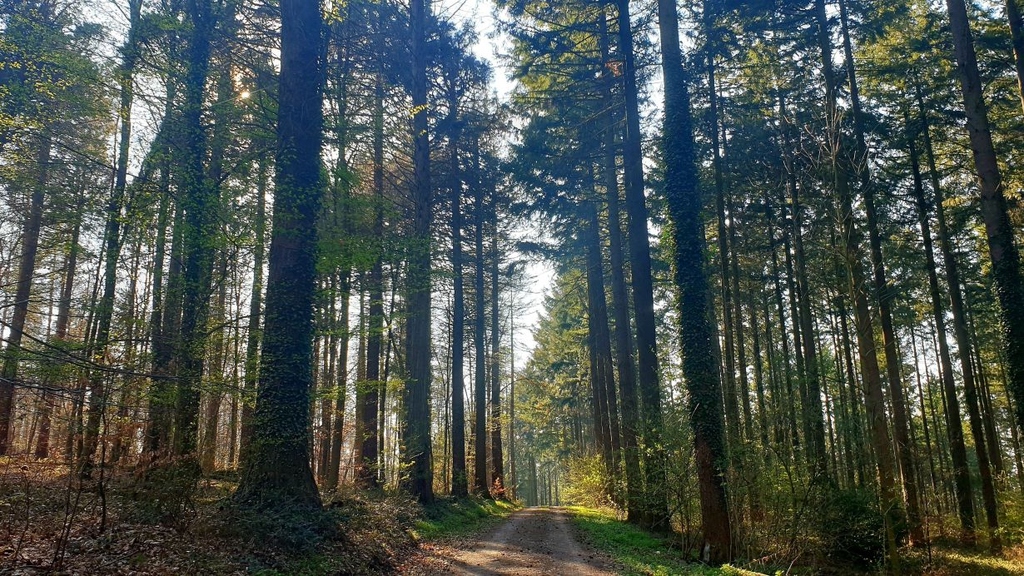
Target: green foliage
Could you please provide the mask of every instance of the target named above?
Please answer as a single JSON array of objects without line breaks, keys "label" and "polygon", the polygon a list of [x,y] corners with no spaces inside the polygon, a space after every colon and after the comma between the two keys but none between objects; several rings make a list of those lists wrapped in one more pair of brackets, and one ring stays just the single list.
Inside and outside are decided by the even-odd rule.
[{"label": "green foliage", "polygon": [[193,458],[158,462],[146,468],[139,479],[133,492],[136,514],[139,521],[164,524],[172,526],[179,530],[185,530],[196,517],[196,504],[195,500],[201,471],[197,462]]},{"label": "green foliage", "polygon": [[822,551],[830,560],[862,566],[876,564],[882,560],[884,554],[885,536],[884,520],[873,494],[866,490],[853,488],[833,491],[826,495],[821,512],[817,515],[818,527],[822,541]]},{"label": "green foliage", "polygon": [[601,508],[614,505],[609,498],[609,493],[615,494],[615,490],[612,486],[613,480],[608,477],[607,471],[599,455],[595,454],[588,456],[578,456],[570,460],[561,493],[562,499],[568,504],[593,508]]},{"label": "green foliage", "polygon": [[593,545],[611,556],[616,562],[624,567],[623,574],[659,576],[678,575],[707,576],[753,574],[727,565],[720,568],[714,568],[699,564],[687,562],[679,551],[670,544],[666,539],[616,519],[614,515],[606,510],[597,510],[581,507],[570,507],[574,522],[584,533]]},{"label": "green foliage", "polygon": [[475,497],[457,499],[440,499],[423,509],[423,518],[415,523],[412,533],[417,540],[428,540],[474,532],[503,519],[516,510],[518,506],[508,501],[484,499]]}]

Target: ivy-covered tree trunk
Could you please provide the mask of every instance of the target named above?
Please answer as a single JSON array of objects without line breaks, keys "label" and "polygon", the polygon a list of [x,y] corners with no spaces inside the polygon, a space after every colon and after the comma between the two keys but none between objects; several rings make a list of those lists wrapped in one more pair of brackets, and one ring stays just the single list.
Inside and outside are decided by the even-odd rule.
[{"label": "ivy-covered tree trunk", "polygon": [[659,0],[658,12],[665,97],[663,135],[663,151],[665,163],[665,191],[675,247],[674,267],[675,281],[679,291],[680,329],[683,372],[689,393],[690,420],[693,431],[701,509],[703,560],[715,563],[727,562],[732,554],[730,518],[727,505],[725,477],[728,456],[725,441],[722,384],[713,344],[714,334],[705,252],[701,197],[697,174],[688,88],[679,41],[677,8],[674,0]]},{"label": "ivy-covered tree trunk", "polygon": [[239,486],[234,498],[240,504],[255,509],[274,509],[285,505],[303,508],[320,508],[320,499],[310,465],[310,426],[309,413],[312,367],[313,314],[316,274],[317,241],[315,221],[324,196],[320,161],[323,120],[322,18],[317,0],[282,0],[281,5],[281,57],[275,187],[261,365],[251,443],[243,463]]},{"label": "ivy-covered tree trunk", "polygon": [[183,115],[185,145],[182,158],[183,204],[182,239],[183,245],[182,304],[179,346],[176,351],[177,392],[174,416],[173,454],[177,456],[193,455],[197,449],[200,391],[206,350],[214,249],[213,231],[216,226],[216,199],[215,188],[205,175],[204,166],[207,150],[207,137],[202,115],[210,58],[214,18],[211,0],[189,0],[188,9],[192,30],[190,40]]}]

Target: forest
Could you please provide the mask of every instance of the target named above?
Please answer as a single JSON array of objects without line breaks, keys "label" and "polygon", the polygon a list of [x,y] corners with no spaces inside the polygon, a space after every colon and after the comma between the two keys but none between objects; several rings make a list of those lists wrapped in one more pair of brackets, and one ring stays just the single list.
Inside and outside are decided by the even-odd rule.
[{"label": "forest", "polygon": [[0,0],[0,573],[419,574],[401,559],[436,557],[434,521],[456,513],[478,514],[484,527],[539,507],[647,536],[679,562],[646,569],[622,560],[594,533],[588,541],[625,574],[1011,574],[1024,572],[1024,292],[1019,245],[1024,239],[1024,23],[1018,0],[597,0]]}]

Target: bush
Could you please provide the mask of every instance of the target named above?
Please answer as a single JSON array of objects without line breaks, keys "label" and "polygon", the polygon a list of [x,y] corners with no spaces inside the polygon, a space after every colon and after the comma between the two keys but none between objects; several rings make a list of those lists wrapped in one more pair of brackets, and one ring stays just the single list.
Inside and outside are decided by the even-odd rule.
[{"label": "bush", "polygon": [[133,493],[137,520],[144,522],[153,522],[171,526],[180,531],[186,530],[196,516],[195,498],[201,473],[198,462],[193,458],[177,458],[157,461],[141,469],[137,475]]},{"label": "bush", "polygon": [[619,490],[608,476],[600,455],[573,457],[569,462],[564,484],[561,495],[563,501],[570,505],[574,505],[592,508],[615,507],[615,495]]},{"label": "bush", "polygon": [[869,491],[861,489],[833,490],[824,496],[824,502],[818,519],[819,533],[822,540],[824,554],[831,560],[842,563],[850,563],[860,565],[876,564],[882,560],[885,550],[885,527],[883,515],[879,510],[874,495]]}]

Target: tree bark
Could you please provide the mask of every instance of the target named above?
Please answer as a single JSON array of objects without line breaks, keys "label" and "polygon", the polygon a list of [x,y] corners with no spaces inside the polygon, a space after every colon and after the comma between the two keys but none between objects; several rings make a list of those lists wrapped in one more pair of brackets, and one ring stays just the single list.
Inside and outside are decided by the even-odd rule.
[{"label": "tree bark", "polygon": [[310,466],[309,392],[312,386],[312,351],[317,239],[315,221],[322,201],[321,162],[323,66],[322,25],[319,3],[314,0],[282,0],[281,52],[275,190],[261,368],[251,443],[234,500],[253,509],[273,509],[286,505],[302,508],[320,508],[320,499]]},{"label": "tree bark", "polygon": [[412,73],[411,93],[413,116],[412,126],[414,143],[412,188],[413,220],[411,243],[408,250],[406,314],[406,376],[408,380],[405,387],[402,430],[404,449],[403,459],[409,475],[403,484],[406,490],[425,503],[433,500],[432,446],[430,437],[431,333],[431,241],[432,195],[430,179],[430,157],[427,115],[427,71],[429,56],[426,38],[428,16],[426,0],[410,0],[410,13]]},{"label": "tree bark", "polygon": [[690,421],[693,428],[704,540],[703,560],[716,563],[726,562],[732,555],[731,534],[724,475],[727,462],[720,378],[717,359],[712,344],[711,306],[704,253],[702,203],[698,185],[688,89],[679,42],[677,9],[674,0],[659,0],[658,12],[665,95],[663,143],[665,162],[665,189],[675,246],[675,280],[679,289],[680,329],[683,371],[689,392]]},{"label": "tree bark", "polygon": [[[993,276],[999,303],[1004,352],[1008,370],[1007,388],[1011,393],[1017,409],[1016,418],[1018,424],[1024,423],[1024,308],[1020,304],[1024,299],[1018,250],[1014,242],[1012,225],[1009,218],[1000,172],[992,139],[971,30],[964,0],[946,0],[952,36],[962,92],[968,134],[979,184],[981,211],[986,233]],[[990,534],[990,544],[994,550],[1000,547],[995,511],[985,502]],[[958,335],[958,346],[961,356],[969,355],[969,346],[961,349]]]},{"label": "tree bark", "polygon": [[[612,317],[614,324],[614,349],[622,414],[620,432],[626,483],[625,507],[627,511],[639,509],[642,490],[642,481],[637,440],[639,416],[637,402],[635,367],[633,362],[629,302],[625,277],[625,270],[628,265],[623,260],[622,231],[615,146],[616,122],[616,111],[611,88],[616,81],[607,64],[603,67],[602,100],[605,107],[604,124],[602,132],[603,163],[602,168],[607,205],[609,260],[611,271]],[[600,22],[601,35],[600,40],[603,61],[609,64],[607,20],[603,13]]]},{"label": "tree bark", "polygon": [[658,365],[656,323],[654,312],[653,285],[648,227],[648,214],[645,197],[637,84],[632,32],[628,0],[617,0],[620,49],[622,53],[626,120],[626,128],[623,146],[623,159],[625,179],[625,203],[628,216],[628,245],[632,271],[633,303],[636,329],[638,389],[641,403],[641,437],[646,457],[643,468],[645,484],[641,516],[635,519],[630,513],[630,519],[646,526],[667,528],[669,520],[664,448],[661,441],[662,430],[660,377]]},{"label": "tree bark", "polygon": [[490,253],[491,259],[491,314],[490,323],[491,333],[490,374],[490,420],[491,470],[490,485],[494,491],[496,497],[505,498],[504,461],[501,431],[500,348],[499,284],[500,260],[498,249],[498,223],[495,203],[496,199],[492,198]]},{"label": "tree bark", "polygon": [[474,353],[475,367],[474,397],[475,401],[474,436],[474,490],[478,495],[489,497],[489,488],[487,474],[487,441],[486,412],[487,394],[485,332],[485,256],[483,247],[484,209],[484,194],[480,176],[481,165],[478,139],[474,137],[473,147],[474,167],[473,183],[474,191],[475,249],[474,293],[475,305]]},{"label": "tree bark", "polygon": [[21,343],[27,318],[40,236],[44,198],[50,175],[50,155],[52,142],[49,134],[43,133],[40,138],[37,159],[36,177],[30,199],[29,209],[24,222],[22,237],[22,245],[17,284],[9,335],[4,352],[4,358],[0,381],[0,456],[8,455],[13,439],[11,432],[13,420],[15,383],[17,379],[21,350]]}]

